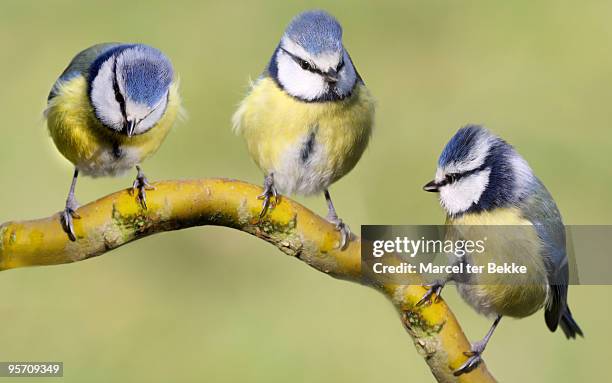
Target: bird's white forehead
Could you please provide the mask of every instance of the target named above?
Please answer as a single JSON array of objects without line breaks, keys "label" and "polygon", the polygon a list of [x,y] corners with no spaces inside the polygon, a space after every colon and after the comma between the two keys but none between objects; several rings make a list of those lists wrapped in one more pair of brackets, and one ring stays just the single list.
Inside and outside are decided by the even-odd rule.
[{"label": "bird's white forehead", "polygon": [[148,115],[153,108],[151,108],[145,104],[139,103],[128,99],[126,102],[126,115],[129,117],[133,117],[139,119],[141,119]]},{"label": "bird's white forehead", "polygon": [[335,69],[341,61],[343,53],[342,51],[332,52],[323,52],[317,55],[311,54],[298,44],[286,35],[281,40],[281,47],[296,56],[311,63],[315,64],[317,68],[323,71],[327,71],[331,69]]},{"label": "bird's white forehead", "polygon": [[445,170],[439,167],[436,169],[435,178],[435,182],[439,183],[440,182],[444,179],[446,174]]}]

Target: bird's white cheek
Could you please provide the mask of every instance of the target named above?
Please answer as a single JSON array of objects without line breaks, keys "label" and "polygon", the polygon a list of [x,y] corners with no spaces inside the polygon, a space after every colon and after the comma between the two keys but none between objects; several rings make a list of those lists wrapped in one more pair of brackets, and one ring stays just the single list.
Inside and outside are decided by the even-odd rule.
[{"label": "bird's white cheek", "polygon": [[101,67],[97,75],[92,82],[91,95],[91,100],[96,111],[97,117],[101,120],[103,124],[117,130],[121,130],[123,126],[123,117],[113,89],[113,61],[109,59]]},{"label": "bird's white cheek", "polygon": [[143,119],[140,122],[137,126],[135,132],[137,134],[141,134],[145,132],[154,127],[164,114],[167,106],[167,97],[165,97],[163,101],[152,111]]},{"label": "bird's white cheek", "polygon": [[327,85],[321,76],[315,73],[301,69],[291,58],[286,55],[280,54],[277,59],[278,77],[279,81],[285,90],[292,96],[308,100],[313,100],[325,94],[327,90]]},{"label": "bird's white cheek", "polygon": [[473,204],[477,203],[488,185],[489,180],[490,170],[487,169],[470,176],[463,178],[456,182],[443,186],[440,190],[440,200],[443,207],[448,213],[452,215],[464,212],[470,208]]}]

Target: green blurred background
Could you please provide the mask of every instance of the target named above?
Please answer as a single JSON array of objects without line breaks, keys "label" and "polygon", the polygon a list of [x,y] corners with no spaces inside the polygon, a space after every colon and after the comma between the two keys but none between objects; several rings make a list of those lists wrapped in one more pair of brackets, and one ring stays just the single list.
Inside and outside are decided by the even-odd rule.
[{"label": "green blurred background", "polygon": [[[341,216],[357,230],[360,224],[438,224],[444,219],[435,197],[420,189],[432,177],[439,152],[456,129],[469,122],[485,124],[517,147],[555,196],[567,224],[610,224],[612,113],[612,3],[603,1],[460,1],[298,1],[99,1],[0,1],[1,90],[0,159],[0,222],[46,216],[61,210],[70,183],[71,165],[59,155],[47,134],[42,115],[49,88],[76,52],[95,43],[106,41],[144,42],[159,48],[171,58],[179,75],[188,120],[176,127],[156,156],[143,165],[151,180],[224,176],[260,183],[263,177],[247,155],[243,142],[231,133],[230,118],[252,79],[260,74],[290,18],[302,10],[321,6],[337,16],[345,28],[345,44],[379,105],[374,139],[356,169],[331,189]],[[433,381],[428,369],[415,350],[390,303],[376,291],[327,277],[255,238],[229,229],[208,227],[163,234],[130,244],[108,255],[76,264],[5,271],[0,276],[0,360],[63,360],[66,382],[107,382],[111,381],[318,382]],[[568,342],[561,333],[549,334],[541,312],[525,320],[504,320],[484,355],[489,367],[500,381],[552,382],[601,381],[608,377],[612,287],[572,286],[569,303],[587,338]],[[458,299],[453,287],[444,292],[471,339],[481,338],[490,324]],[[131,184],[132,175],[121,179],[81,179],[76,196],[82,204]],[[323,197],[299,200],[322,215],[326,210]]]}]

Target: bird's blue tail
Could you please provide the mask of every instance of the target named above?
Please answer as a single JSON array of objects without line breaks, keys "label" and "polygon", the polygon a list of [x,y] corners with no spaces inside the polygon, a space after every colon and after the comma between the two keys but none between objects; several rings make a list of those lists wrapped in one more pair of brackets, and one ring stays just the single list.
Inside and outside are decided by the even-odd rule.
[{"label": "bird's blue tail", "polygon": [[583,332],[572,316],[570,309],[566,307],[562,315],[559,323],[561,328],[565,335],[568,339],[570,338],[574,339],[578,335],[583,336]]}]

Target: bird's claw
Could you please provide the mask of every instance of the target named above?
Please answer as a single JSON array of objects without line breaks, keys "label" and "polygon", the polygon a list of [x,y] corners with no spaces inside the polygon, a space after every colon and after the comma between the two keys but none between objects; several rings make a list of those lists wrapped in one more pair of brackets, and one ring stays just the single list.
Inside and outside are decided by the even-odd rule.
[{"label": "bird's claw", "polygon": [[455,370],[454,369],[453,373],[456,377],[464,373],[468,373],[477,367],[481,363],[482,359],[482,354],[486,346],[486,341],[479,341],[472,344],[470,351],[463,352],[464,355],[468,357],[468,360]]},{"label": "bird's claw", "polygon": [[464,355],[469,356],[468,360],[464,363],[458,368],[453,371],[453,376],[459,376],[463,374],[471,371],[477,367],[482,361],[481,352],[472,350],[474,351],[464,352]]},{"label": "bird's claw", "polygon": [[266,185],[263,193],[258,196],[257,199],[263,200],[262,205],[262,209],[259,216],[260,219],[264,217],[268,211],[274,208],[278,205],[280,201],[280,197],[277,190],[274,185]]},{"label": "bird's claw", "polygon": [[81,217],[77,212],[76,214],[77,204],[73,201],[69,201],[64,209],[61,213],[61,224],[64,231],[68,236],[71,241],[76,241],[76,236],[74,232],[73,219],[80,219]]},{"label": "bird's claw", "polygon": [[432,300],[432,295],[436,294],[433,299],[433,303],[437,303],[440,299],[441,294],[444,284],[440,281],[436,281],[429,284],[424,284],[423,287],[430,287],[427,291],[417,303],[416,306],[421,306],[427,302]]},{"label": "bird's claw", "polygon": [[461,366],[453,371],[454,376],[458,376],[462,374],[467,373],[471,371],[477,367],[482,361],[482,355],[493,333],[500,321],[502,317],[501,315],[498,315],[488,332],[483,339],[476,342],[472,343],[469,351],[462,353],[469,358]]},{"label": "bird's claw", "polygon": [[133,193],[138,193],[138,199],[142,207],[146,210],[147,209],[146,190],[155,190],[155,187],[150,184],[147,178],[143,174],[139,174],[135,180],[133,184],[132,189]]},{"label": "bird's claw", "polygon": [[343,250],[347,247],[352,235],[352,233],[349,226],[345,224],[340,218],[339,221],[336,225],[336,230],[340,231],[341,235],[341,240],[340,249]]},{"label": "bird's claw", "polygon": [[343,222],[341,218],[335,217],[328,217],[328,221],[335,225],[335,229],[340,232],[341,237],[339,249],[344,250],[346,249],[350,240],[352,236],[352,233],[349,226]]}]

